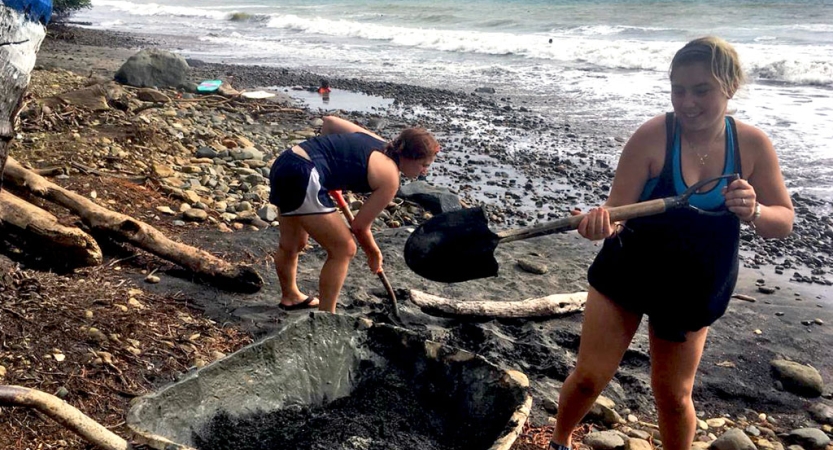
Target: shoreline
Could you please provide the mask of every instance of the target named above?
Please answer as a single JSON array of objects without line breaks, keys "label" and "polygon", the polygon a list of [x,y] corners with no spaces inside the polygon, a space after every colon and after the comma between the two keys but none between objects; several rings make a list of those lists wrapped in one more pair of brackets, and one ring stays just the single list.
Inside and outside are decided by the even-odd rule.
[{"label": "shoreline", "polygon": [[[604,130],[584,130],[574,124],[560,122],[557,128],[507,101],[490,97],[374,81],[330,79],[332,87],[394,98],[402,112],[388,118],[379,130],[388,135],[415,116],[445,137],[442,163],[433,179],[445,179],[466,202],[491,201],[498,227],[522,226],[563,216],[572,206],[598,204],[612,181],[612,166],[584,150],[596,145],[621,146],[623,142]],[[803,362],[820,361],[818,368],[825,380],[833,380],[833,334],[828,325],[804,325],[800,322],[820,317],[825,324],[833,323],[830,286],[792,281],[794,271],[812,275],[800,253],[820,242],[830,243],[828,235],[809,232],[830,218],[803,215],[799,236],[789,243],[765,242],[746,231],[737,293],[756,297],[756,302],[733,301],[726,315],[713,326],[695,389],[697,409],[713,417],[723,414],[742,415],[745,407],[777,416],[786,423],[806,423],[806,401],[775,389],[769,377],[769,358],[783,356]],[[497,278],[451,286],[428,282],[409,272],[397,251],[406,236],[398,229],[386,229],[378,237],[395,285],[460,299],[516,300],[561,291],[582,290],[585,272],[598,246],[569,233],[518,243],[500,251],[501,273]],[[535,393],[534,423],[546,424],[559,382],[552,374],[553,362],[538,359],[565,359],[561,353],[575,350],[563,342],[578,339],[581,315],[546,321],[524,323],[496,321],[482,325],[483,342],[466,341],[475,326],[457,321],[433,319],[435,339],[484,352],[486,357],[530,373]],[[105,44],[152,46],[159,43],[120,33],[116,39],[106,32],[82,30],[74,40],[47,40],[38,57],[39,66],[79,70],[80,76],[112,74],[138,48],[109,48]],[[211,315],[247,326],[255,337],[277,326],[267,309],[274,299],[277,282],[267,262],[259,261],[258,269],[268,277],[268,288],[254,296],[222,294],[174,277],[166,277],[163,282],[146,288],[159,292],[182,292]],[[647,347],[643,322],[630,355],[612,386],[603,393],[643,417],[652,413],[645,362]],[[268,85],[316,85],[318,75],[278,68],[204,63],[193,69],[192,77],[205,78],[233,75],[235,88],[258,88]],[[354,314],[378,307],[377,282],[362,270],[364,261],[358,257],[346,282],[344,310]],[[275,241],[274,230],[255,237],[247,233],[218,234],[198,232],[188,239],[237,254],[251,248],[264,253]],[[521,134],[554,141],[564,149],[562,156],[511,154],[504,142]],[[529,254],[546,261],[552,270],[545,276],[527,275],[515,267],[514,261]],[[316,248],[305,257],[300,277],[314,279],[325,256]],[[517,131],[475,137],[465,119]],[[780,252],[796,259],[796,266],[776,275],[774,262],[782,263]],[[347,114],[351,118],[367,124],[380,114]],[[572,186],[568,192],[545,190],[550,184]],[[431,108],[436,117],[420,117],[417,107]],[[425,315],[411,305],[406,313],[427,321]],[[777,289],[771,294],[759,293],[759,282]],[[529,339],[529,350],[508,343]],[[493,178],[498,171],[518,176],[513,184],[509,176]],[[719,365],[727,359],[736,363],[735,370]],[[312,281],[305,281],[302,289],[315,289]],[[814,203],[799,203],[808,212]],[[671,286],[668,295],[685,286]],[[492,120],[485,123],[481,117],[492,115]],[[539,351],[545,356],[524,353]],[[445,107],[459,112],[445,113]],[[828,386],[825,399],[831,398]]]}]

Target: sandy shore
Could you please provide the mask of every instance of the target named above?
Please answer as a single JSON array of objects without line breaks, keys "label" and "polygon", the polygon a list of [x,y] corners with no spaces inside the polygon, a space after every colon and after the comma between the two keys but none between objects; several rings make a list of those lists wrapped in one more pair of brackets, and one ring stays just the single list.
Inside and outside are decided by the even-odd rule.
[{"label": "sandy shore", "polygon": [[[331,80],[333,87],[397,99],[395,114],[349,114],[362,123],[380,123],[378,131],[391,136],[402,125],[417,119],[432,128],[443,142],[444,154],[429,182],[450,186],[469,204],[489,202],[497,228],[525,225],[563,216],[572,207],[599,204],[609,188],[613,170],[584,150],[596,146],[620,146],[626,137],[582,129],[581,125],[541,119],[520,108],[486,95],[471,95],[364,80]],[[734,418],[764,412],[785,426],[812,424],[805,411],[810,401],[776,389],[769,362],[779,356],[815,366],[828,384],[833,378],[833,305],[830,287],[824,284],[825,258],[818,265],[810,261],[819,252],[829,252],[830,236],[805,232],[816,227],[829,227],[829,217],[804,216],[796,226],[797,236],[784,243],[766,242],[744,231],[743,267],[736,292],[756,298],[756,302],[733,300],[726,315],[712,327],[693,396],[704,419],[727,414]],[[406,320],[431,338],[479,353],[500,364],[528,374],[535,399],[533,422],[544,425],[552,414],[559,386],[574,363],[580,332],[581,314],[551,320],[474,322],[430,316],[406,300],[410,288],[457,299],[517,300],[586,289],[585,271],[599,247],[572,232],[508,244],[497,249],[501,270],[498,277],[450,285],[427,281],[408,270],[400,254],[408,233],[404,228],[384,230],[377,236],[391,280],[402,296],[401,306]],[[211,250],[231,254],[250,253],[260,255],[258,268],[267,280],[266,288],[254,295],[228,294],[172,276],[162,276],[162,282],[147,288],[159,292],[179,292],[205,309],[208,315],[218,321],[234,321],[258,337],[280,326],[289,317],[277,309],[278,283],[267,255],[277,243],[277,230],[271,228],[260,232],[213,233],[202,231],[187,238]],[[111,76],[124,60],[141,47],[167,46],[151,38],[63,29],[45,42],[37,59],[41,68],[63,68],[84,75]],[[649,379],[647,334],[643,324],[615,379],[604,394],[640,418],[655,422]],[[194,63],[193,79],[232,76],[237,89],[317,84],[316,74],[272,68],[245,67]],[[380,314],[383,293],[377,279],[367,272],[361,255],[352,265],[339,310],[351,314]],[[532,137],[565,149],[560,157],[509,154],[501,144],[504,139]],[[315,292],[317,273],[326,255],[316,246],[302,256],[299,277],[302,289]],[[520,258],[534,258],[548,265],[550,271],[542,276],[525,273],[515,263]],[[467,119],[506,130],[503,134],[476,134],[464,124]],[[670,299],[686,286],[665,286]],[[818,282],[797,282],[795,272],[808,279],[818,275]],[[432,108],[427,116],[417,116],[414,107]],[[455,115],[439,112],[443,105],[454,105]],[[770,295],[758,291],[761,284],[775,289]],[[829,403],[832,388],[825,389],[825,398],[815,400]],[[822,325],[801,323],[821,319]],[[808,210],[814,205],[797,199]],[[785,254],[793,263],[784,267]],[[508,175],[494,178],[497,171]]]}]

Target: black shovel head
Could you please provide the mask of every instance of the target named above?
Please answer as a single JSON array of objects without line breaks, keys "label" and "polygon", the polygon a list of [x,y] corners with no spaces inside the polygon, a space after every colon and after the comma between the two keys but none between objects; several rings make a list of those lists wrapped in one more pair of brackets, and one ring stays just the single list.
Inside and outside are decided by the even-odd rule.
[{"label": "black shovel head", "polygon": [[438,215],[420,225],[409,237],[405,245],[404,256],[406,264],[416,273],[425,278],[435,281],[451,283],[487,277],[496,276],[498,272],[498,264],[494,257],[493,253],[499,242],[498,236],[489,229],[486,215],[481,207],[451,211]]}]

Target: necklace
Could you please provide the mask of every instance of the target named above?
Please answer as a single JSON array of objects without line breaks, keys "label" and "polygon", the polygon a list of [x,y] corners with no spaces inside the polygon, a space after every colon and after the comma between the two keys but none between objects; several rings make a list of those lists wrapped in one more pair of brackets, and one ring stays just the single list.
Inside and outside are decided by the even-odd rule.
[{"label": "necklace", "polygon": [[705,153],[701,153],[698,147],[694,145],[689,136],[683,134],[689,146],[694,152],[698,158],[701,167],[705,165],[708,158],[712,149],[712,145],[716,140],[722,136],[725,131],[725,123],[720,132],[716,134],[713,138],[709,140],[705,147],[706,148]]}]

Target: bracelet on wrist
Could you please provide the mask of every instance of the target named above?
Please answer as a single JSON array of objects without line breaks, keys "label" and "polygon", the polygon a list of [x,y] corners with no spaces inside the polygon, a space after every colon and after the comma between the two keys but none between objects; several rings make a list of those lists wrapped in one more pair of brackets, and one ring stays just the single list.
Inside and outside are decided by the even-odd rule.
[{"label": "bracelet on wrist", "polygon": [[749,219],[744,221],[748,224],[753,228],[755,228],[755,223],[754,223],[761,215],[761,204],[756,201],[754,206],[752,215]]}]

